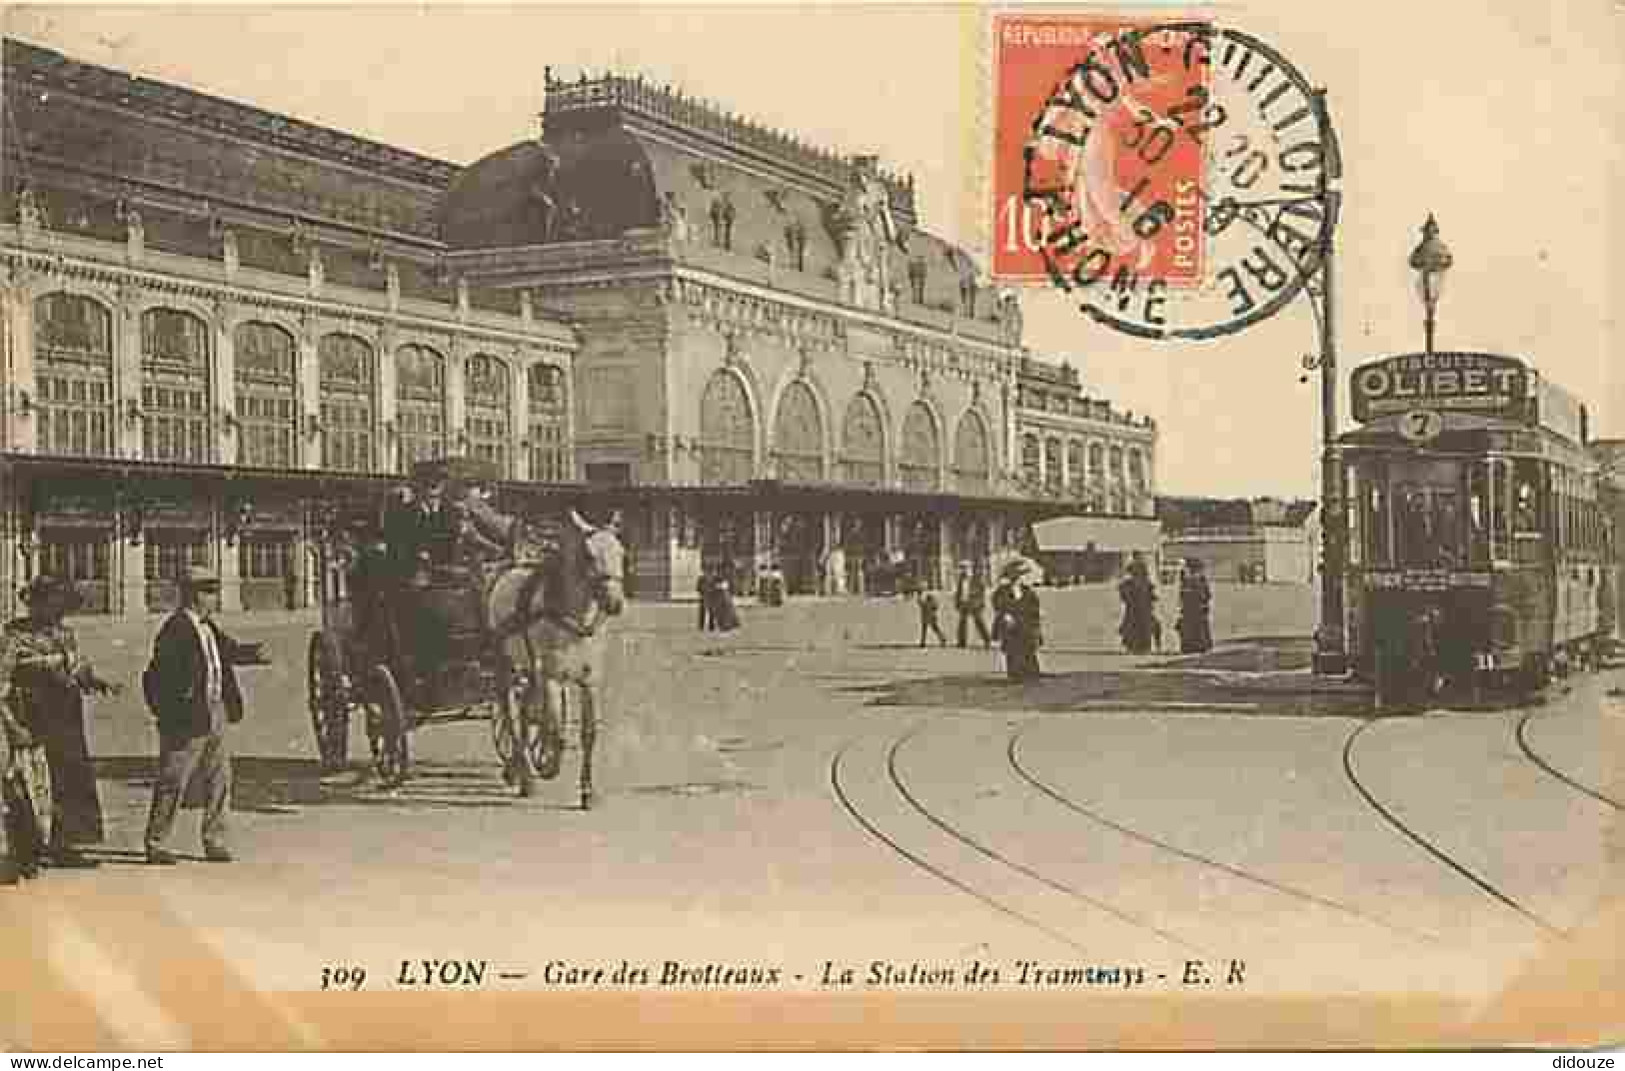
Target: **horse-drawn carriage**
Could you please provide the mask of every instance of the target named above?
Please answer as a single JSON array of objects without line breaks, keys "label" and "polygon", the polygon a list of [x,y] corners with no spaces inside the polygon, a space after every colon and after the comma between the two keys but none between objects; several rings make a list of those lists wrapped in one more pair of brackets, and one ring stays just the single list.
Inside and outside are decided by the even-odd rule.
[{"label": "horse-drawn carriage", "polygon": [[588,526],[575,511],[550,530],[503,516],[487,504],[483,491],[496,483],[493,466],[475,459],[451,458],[419,463],[412,471],[415,493],[404,490],[381,504],[339,507],[330,516],[318,549],[322,626],[309,640],[308,685],[313,728],[324,769],[346,766],[351,720],[362,716],[377,778],[386,786],[400,785],[411,771],[411,732],[428,724],[488,719],[505,779],[525,795],[533,794],[535,777],[557,777],[564,746],[564,683],[581,686],[582,805],[590,805],[596,687],[602,675],[603,620],[621,609],[622,550],[613,530]]}]

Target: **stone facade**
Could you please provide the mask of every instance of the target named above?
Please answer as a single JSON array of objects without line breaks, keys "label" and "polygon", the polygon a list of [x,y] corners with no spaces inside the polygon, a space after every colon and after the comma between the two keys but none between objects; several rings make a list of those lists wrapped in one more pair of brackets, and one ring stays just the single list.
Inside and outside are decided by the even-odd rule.
[{"label": "stone facade", "polygon": [[471,288],[450,276],[426,219],[456,168],[267,113],[69,60],[10,40],[5,44],[6,104],[20,135],[7,138],[0,232],[0,318],[5,350],[0,440],[8,457],[0,589],[7,597],[32,571],[49,570],[81,582],[93,612],[133,615],[171,605],[178,571],[200,563],[219,569],[228,610],[308,607],[316,596],[310,553],[320,512],[338,493],[380,493],[422,453],[471,452],[492,456],[511,480],[523,481],[569,456],[567,405],[558,406],[557,448],[529,449],[533,383],[568,384],[578,339],[567,325],[531,316],[512,295]]},{"label": "stone facade", "polygon": [[1076,369],[1069,364],[1056,365],[1025,357],[1019,367],[1015,413],[1017,474],[1024,494],[1067,502],[1080,513],[1149,518],[1155,515],[1156,423],[1150,418],[1118,411],[1109,401],[1084,395]]},{"label": "stone facade", "polygon": [[[1019,547],[1034,519],[1077,510],[1080,500],[1021,483],[1017,436],[1036,428],[1138,451],[1149,496],[1154,429],[1079,398],[1051,407],[1045,369],[1023,346],[1019,302],[986,286],[970,256],[920,227],[913,180],[884,171],[875,157],[842,157],[632,78],[549,80],[543,134],[463,167],[8,40],[5,47],[7,137],[0,200],[0,320],[7,356],[0,397],[0,448],[8,455],[0,589],[41,568],[84,582],[98,611],[131,614],[167,606],[179,570],[204,562],[222,569],[228,607],[303,607],[317,598],[308,552],[336,501],[379,498],[422,456],[466,452],[495,460],[518,512],[587,503],[618,514],[631,554],[630,591],[645,598],[690,594],[702,568],[729,569],[745,591],[770,563],[782,566],[793,592],[856,592],[901,580],[945,583],[957,559],[988,564]],[[1115,484],[1137,492],[1125,460]]]}]

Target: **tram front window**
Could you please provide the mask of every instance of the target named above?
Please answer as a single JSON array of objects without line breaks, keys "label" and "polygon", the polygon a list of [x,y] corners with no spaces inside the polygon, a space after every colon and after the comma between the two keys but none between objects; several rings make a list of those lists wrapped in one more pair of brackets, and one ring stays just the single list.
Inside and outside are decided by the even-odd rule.
[{"label": "tram front window", "polygon": [[1444,569],[1460,567],[1463,563],[1463,538],[1460,494],[1455,487],[1426,484],[1403,483],[1396,486],[1395,507],[1397,566],[1408,568]]}]

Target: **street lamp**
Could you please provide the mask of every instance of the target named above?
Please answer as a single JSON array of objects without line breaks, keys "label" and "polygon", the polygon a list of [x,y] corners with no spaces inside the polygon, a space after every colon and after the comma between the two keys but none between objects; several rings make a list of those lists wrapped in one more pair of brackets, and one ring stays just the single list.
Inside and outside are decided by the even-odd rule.
[{"label": "street lamp", "polygon": [[1418,290],[1424,305],[1425,319],[1426,351],[1430,354],[1434,351],[1435,312],[1442,288],[1445,275],[1454,260],[1448,248],[1439,238],[1439,227],[1431,213],[1422,228],[1422,240],[1412,252],[1408,264],[1418,275]]}]

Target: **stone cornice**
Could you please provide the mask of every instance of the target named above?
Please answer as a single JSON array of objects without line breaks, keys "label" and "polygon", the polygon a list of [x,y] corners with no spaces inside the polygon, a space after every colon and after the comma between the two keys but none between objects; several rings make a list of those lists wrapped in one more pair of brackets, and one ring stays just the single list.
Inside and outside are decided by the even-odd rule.
[{"label": "stone cornice", "polygon": [[1140,424],[1132,424],[1018,407],[1015,412],[1018,433],[1025,428],[1055,430],[1088,437],[1114,439],[1132,439],[1144,443],[1155,443],[1157,427]]},{"label": "stone cornice", "polygon": [[[27,283],[39,277],[73,278],[107,287],[115,296],[132,288],[215,305],[219,302],[262,308],[295,317],[314,315],[341,322],[485,342],[495,346],[545,350],[551,353],[573,355],[579,347],[572,331],[561,326],[536,324],[527,329],[516,320],[512,327],[456,319],[456,311],[448,306],[441,315],[426,315],[407,306],[397,313],[372,302],[338,300],[347,297],[377,298],[369,292],[334,286],[327,287],[323,299],[253,287],[252,282],[284,282],[283,277],[242,268],[232,282],[161,273],[146,267],[105,261],[68,246],[105,245],[51,234],[53,248],[25,248],[19,242],[16,227],[0,227],[0,256],[13,283]],[[186,262],[193,258],[167,258]]]}]

